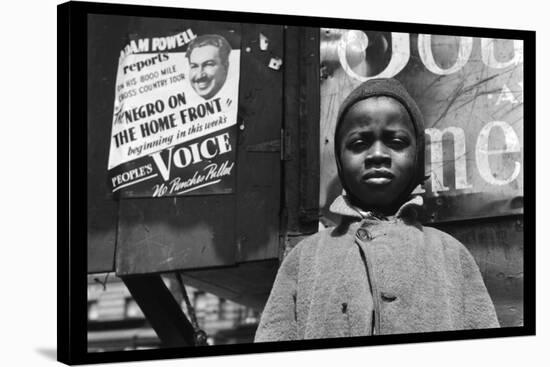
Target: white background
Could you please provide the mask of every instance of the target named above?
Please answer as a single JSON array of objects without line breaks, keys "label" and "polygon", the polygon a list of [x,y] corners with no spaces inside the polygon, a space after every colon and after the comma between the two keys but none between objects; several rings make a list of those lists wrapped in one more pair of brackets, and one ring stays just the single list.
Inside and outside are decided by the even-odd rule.
[{"label": "white background", "polygon": [[[2,41],[0,89],[2,93],[0,156],[2,173],[1,230],[2,234],[0,320],[0,366],[43,366],[55,364],[56,333],[56,68],[56,1],[11,1],[4,8],[0,24]],[[548,13],[543,1],[482,1],[476,0],[432,1],[391,0],[383,1],[260,0],[238,2],[225,0],[149,1],[137,0],[129,1],[121,0],[117,3],[152,4],[166,6],[349,18],[409,22],[537,30],[537,187],[546,188],[550,172],[545,166],[548,153],[548,99],[550,95],[547,90],[550,31]],[[537,235],[537,314],[538,336],[453,342],[447,342],[224,357],[216,357],[119,364],[123,366],[189,366],[279,366],[283,365],[338,366],[362,365],[397,366],[411,365],[432,366],[498,366],[539,365],[547,359],[550,342],[548,288],[548,236]],[[537,226],[540,234],[544,232],[550,215],[542,209],[549,206],[548,191],[539,190],[537,194]],[[524,246],[535,246],[531,240]]]}]

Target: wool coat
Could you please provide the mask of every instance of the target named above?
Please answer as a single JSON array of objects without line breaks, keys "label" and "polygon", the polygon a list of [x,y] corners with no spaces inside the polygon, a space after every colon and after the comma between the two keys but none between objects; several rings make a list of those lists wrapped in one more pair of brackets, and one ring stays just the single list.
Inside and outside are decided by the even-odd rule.
[{"label": "wool coat", "polygon": [[269,298],[263,311],[255,339],[256,342],[409,333],[499,327],[494,307],[476,263],[466,248],[452,236],[433,228],[421,226],[416,219],[421,197],[405,203],[393,217],[380,219],[368,212],[361,215],[342,195],[331,205],[331,211],[343,216],[342,223],[336,227],[323,230],[305,239],[289,252],[281,264]]}]

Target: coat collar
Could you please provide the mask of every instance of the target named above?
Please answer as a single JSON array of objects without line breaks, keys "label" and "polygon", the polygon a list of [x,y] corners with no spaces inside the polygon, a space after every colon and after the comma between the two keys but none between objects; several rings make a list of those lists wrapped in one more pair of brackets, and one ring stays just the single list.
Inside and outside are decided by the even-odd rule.
[{"label": "coat collar", "polygon": [[[357,207],[352,205],[348,197],[344,194],[337,197],[331,205],[329,209],[332,213],[346,217],[351,217],[359,220],[364,219],[381,219],[371,211],[364,211]],[[423,199],[421,195],[416,195],[406,202],[397,210],[396,214],[386,218],[389,219],[398,218],[404,220],[415,220],[418,215],[418,210],[422,208],[423,204]]]}]

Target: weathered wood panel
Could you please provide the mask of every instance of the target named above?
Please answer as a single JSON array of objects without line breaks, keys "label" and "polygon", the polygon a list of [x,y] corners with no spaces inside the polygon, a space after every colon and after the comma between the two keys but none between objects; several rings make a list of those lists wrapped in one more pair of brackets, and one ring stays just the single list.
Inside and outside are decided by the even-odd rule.
[{"label": "weathered wood panel", "polygon": [[233,267],[226,267],[222,269],[212,269],[190,270],[181,273],[184,283],[186,284],[241,304],[258,309],[263,308],[271,290],[279,265],[278,258],[273,260],[259,261],[243,263]]},{"label": "weathered wood panel", "polygon": [[[237,262],[274,258],[278,256],[279,236],[280,188],[280,151],[264,148],[266,142],[279,142],[282,119],[282,68],[278,70],[269,66],[272,59],[278,57],[282,58],[282,26],[243,25],[227,24],[241,34],[241,79],[239,89],[239,130],[237,160],[237,177],[236,194],[160,199],[126,199],[120,201],[116,270],[118,275],[140,274],[215,267],[232,266]],[[151,33],[151,27],[159,33],[159,25],[151,20],[139,26]],[[268,50],[260,50],[260,33],[269,39]],[[219,277],[224,278],[224,270],[220,268]],[[163,25],[164,29],[173,29],[169,25]]]},{"label": "weathered wood panel", "polygon": [[[242,46],[239,120],[244,129],[240,130],[237,173],[238,179],[236,195],[185,198],[122,200],[119,213],[118,202],[108,197],[105,183],[117,64],[121,48],[126,44],[129,34],[141,32],[146,35],[177,31],[178,19],[163,20],[100,15],[90,18],[89,69],[89,113],[88,130],[89,152],[88,160],[89,174],[89,215],[88,272],[113,271],[116,239],[119,243],[117,253],[117,272],[121,275],[232,265],[237,261],[259,260],[278,257],[280,200],[280,141],[283,111],[282,104],[284,65],[278,69],[269,67],[272,58],[283,58],[283,26],[244,25],[241,32],[240,25],[228,24],[242,33]],[[269,40],[268,48],[263,51],[260,47],[260,33]],[[263,148],[262,143],[275,141],[276,149]]]},{"label": "weathered wood panel", "polygon": [[285,132],[284,177],[285,206],[288,219],[286,231],[290,236],[298,234],[313,233],[318,230],[319,204],[319,150],[318,139],[311,138],[319,136],[319,33],[317,28],[297,27],[287,27],[285,31],[285,50],[284,105],[285,115],[284,128]]},{"label": "weathered wood panel", "polygon": [[[237,160],[237,190],[236,201],[237,261],[241,262],[274,258],[278,257],[281,178],[280,142],[283,113],[283,76],[285,65],[278,67],[271,63],[277,59],[283,60],[283,26],[242,24],[242,54],[239,107],[240,130]],[[267,48],[261,44],[261,38],[267,38]]]},{"label": "weathered wood panel", "polygon": [[236,249],[234,245],[235,238],[234,221],[235,199],[233,195],[175,198],[129,199],[121,201],[116,260],[117,275],[140,274],[206,267],[229,265],[234,265]]},{"label": "weathered wood panel", "polygon": [[127,39],[126,33],[128,28],[130,18],[125,17],[90,15],[88,22],[88,103],[87,133],[88,153],[87,157],[88,211],[87,235],[88,273],[114,271],[114,262],[118,203],[108,197],[107,186],[107,167],[113,109],[114,96],[118,56]]}]

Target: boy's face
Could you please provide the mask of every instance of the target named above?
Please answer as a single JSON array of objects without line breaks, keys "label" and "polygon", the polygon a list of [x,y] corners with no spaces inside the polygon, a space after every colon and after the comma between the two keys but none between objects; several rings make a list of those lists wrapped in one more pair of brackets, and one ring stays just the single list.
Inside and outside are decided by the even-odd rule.
[{"label": "boy's face", "polygon": [[394,202],[408,187],[415,174],[416,142],[414,128],[407,110],[396,100],[390,97],[381,96],[364,99],[352,105],[343,118],[337,138],[340,142],[340,160],[343,178],[348,188],[359,201],[362,209],[386,212],[391,207]]}]

